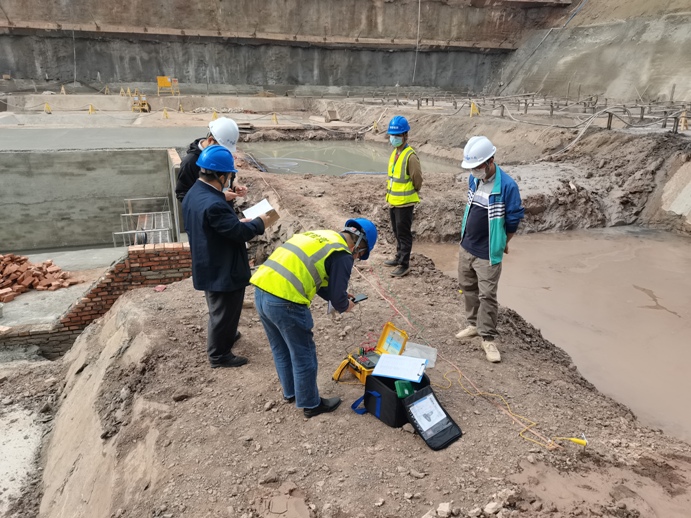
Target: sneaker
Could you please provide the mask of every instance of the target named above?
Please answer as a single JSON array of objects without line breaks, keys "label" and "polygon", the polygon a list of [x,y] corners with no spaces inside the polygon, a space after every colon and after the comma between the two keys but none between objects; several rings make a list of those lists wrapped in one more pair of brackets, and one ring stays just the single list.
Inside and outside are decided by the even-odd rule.
[{"label": "sneaker", "polygon": [[295,396],[287,397],[284,396],[283,399],[284,403],[289,404],[291,404],[295,402]]},{"label": "sneaker", "polygon": [[489,340],[483,339],[482,346],[486,354],[486,357],[488,361],[493,363],[497,363],[501,361],[501,356],[493,340]]},{"label": "sneaker", "polygon": [[477,336],[478,336],[478,331],[476,326],[470,325],[465,328],[455,335],[457,339],[464,339],[471,338]]},{"label": "sneaker", "polygon": [[410,270],[409,266],[406,266],[400,265],[397,269],[392,272],[391,271],[391,276],[394,277],[402,277],[408,274]]},{"label": "sneaker", "polygon": [[212,368],[228,368],[239,367],[244,365],[248,363],[248,359],[244,357],[240,356],[232,356],[234,357],[217,362],[210,362]]},{"label": "sneaker", "polygon": [[396,259],[391,259],[384,262],[384,266],[391,267],[399,266],[400,264],[398,260]]},{"label": "sneaker", "polygon": [[327,398],[329,399],[321,398],[321,402],[319,406],[312,408],[307,408],[303,409],[304,415],[307,418],[311,418],[319,415],[323,413],[327,413],[336,410],[341,403],[341,399],[337,397]]}]

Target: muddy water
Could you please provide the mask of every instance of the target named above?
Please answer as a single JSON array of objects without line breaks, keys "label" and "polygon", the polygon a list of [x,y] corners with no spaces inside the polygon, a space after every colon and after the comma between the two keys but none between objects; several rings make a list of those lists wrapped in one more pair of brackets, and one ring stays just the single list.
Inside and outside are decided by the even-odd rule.
[{"label": "muddy water", "polygon": [[[500,303],[513,309],[543,332],[545,337],[569,353],[583,375],[603,392],[630,407],[645,424],[660,428],[691,442],[691,414],[688,400],[691,386],[691,239],[664,233],[630,228],[619,228],[554,234],[536,234],[516,237],[505,260],[499,292]],[[432,258],[439,269],[456,276],[458,245],[416,245],[414,251],[425,253]]]},{"label": "muddy water", "polygon": [[[249,152],[271,172],[278,173],[333,175],[337,176],[345,173],[360,172],[371,174],[385,174],[392,148],[369,142],[332,141],[302,142],[267,142],[244,144],[243,151]],[[460,168],[447,163],[423,157],[423,171],[433,169],[438,172],[447,172],[451,174],[460,174]]]}]

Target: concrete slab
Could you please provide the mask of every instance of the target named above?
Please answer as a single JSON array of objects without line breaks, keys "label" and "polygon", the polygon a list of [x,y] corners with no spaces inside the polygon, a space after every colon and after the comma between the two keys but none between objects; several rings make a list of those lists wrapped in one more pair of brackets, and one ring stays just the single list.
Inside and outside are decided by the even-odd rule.
[{"label": "concrete slab", "polygon": [[[95,118],[88,119],[86,115],[60,115],[54,120],[59,122],[51,126],[47,123],[53,120],[51,115],[29,115],[23,114],[17,118],[26,121],[35,120],[37,127],[19,127],[8,124],[0,124],[0,151],[42,151],[67,150],[112,149],[186,148],[194,139],[205,136],[207,131],[206,127],[211,120],[212,114],[197,114],[191,115],[170,113],[170,121],[163,122],[160,118],[154,119],[142,117],[133,119],[127,114],[123,115],[124,119],[116,121],[114,116],[103,116],[97,126]],[[319,123],[297,116],[278,115],[277,124],[273,120],[273,115],[219,114],[219,116],[227,116],[241,122],[251,122],[257,130],[275,129],[287,131],[318,127],[333,130],[354,130],[362,125],[344,122]],[[83,127],[85,121],[92,123],[94,127]],[[180,125],[167,126],[166,123]]]},{"label": "concrete slab", "polygon": [[[4,304],[3,315],[0,319],[0,325],[12,328],[18,326],[46,324],[51,324],[55,322],[78,300],[88,292],[92,282],[86,282],[58,290],[52,292],[32,290],[21,295],[11,302]],[[100,273],[94,272],[94,281]],[[102,271],[107,270],[103,267]]]},{"label": "concrete slab", "polygon": [[32,290],[17,297],[13,302],[3,304],[3,315],[0,319],[0,326],[13,327],[31,325],[51,325],[58,319],[78,300],[86,294],[95,280],[106,271],[109,266],[126,254],[126,248],[105,248],[101,249],[78,250],[70,251],[65,250],[28,255],[30,261],[35,263],[50,259],[64,270],[81,274],[75,277],[82,278],[84,282],[70,287],[52,291],[38,291]]},{"label": "concrete slab", "polygon": [[112,248],[103,248],[79,250],[69,250],[49,251],[38,253],[32,253],[27,256],[31,262],[35,263],[44,261],[48,259],[52,259],[54,264],[66,271],[73,272],[107,267],[118,261],[128,253],[125,247]]},{"label": "concrete slab", "polygon": [[67,128],[63,129],[17,128],[0,127],[0,151],[37,151],[60,150],[117,149],[135,149],[158,148],[185,147],[195,139],[204,136],[204,131],[197,127],[187,127],[151,128],[140,127],[114,128]]}]

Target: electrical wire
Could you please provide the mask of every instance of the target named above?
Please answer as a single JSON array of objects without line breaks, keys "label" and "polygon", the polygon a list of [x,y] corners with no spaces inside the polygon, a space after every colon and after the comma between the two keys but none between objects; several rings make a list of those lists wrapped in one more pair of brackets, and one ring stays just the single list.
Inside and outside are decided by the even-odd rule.
[{"label": "electrical wire", "polygon": [[[449,364],[458,375],[458,383],[465,392],[472,396],[480,396],[512,419],[512,421],[522,428],[517,434],[525,440],[539,445],[549,450],[560,448],[562,447],[536,430],[537,422],[514,412],[504,396],[480,390],[477,385],[455,364],[438,352],[438,357]],[[389,304],[394,313],[402,318],[415,332],[415,336],[419,337],[425,344],[430,345],[423,336],[423,331],[416,326],[411,321],[398,307],[394,300],[395,296],[383,292],[381,287],[376,285],[363,273],[359,267],[354,266],[355,271],[379,294],[381,298]],[[461,381],[464,377],[475,392],[468,390]],[[451,387],[453,383],[448,377],[448,373],[443,376],[451,384],[447,388]],[[526,436],[527,432],[535,438]],[[502,404],[496,402],[500,400]]]}]

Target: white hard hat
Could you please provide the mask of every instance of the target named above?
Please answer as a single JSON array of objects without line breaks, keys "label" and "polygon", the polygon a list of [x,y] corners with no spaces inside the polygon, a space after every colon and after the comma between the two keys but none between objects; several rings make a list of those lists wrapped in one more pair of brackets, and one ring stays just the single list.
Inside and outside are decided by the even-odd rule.
[{"label": "white hard hat", "polygon": [[495,155],[496,148],[488,138],[484,136],[475,136],[470,138],[464,149],[464,155],[461,167],[465,169],[473,169],[479,166]]},{"label": "white hard hat", "polygon": [[226,117],[222,117],[208,123],[211,134],[218,143],[232,152],[236,152],[236,145],[239,138],[239,129],[235,121]]}]

